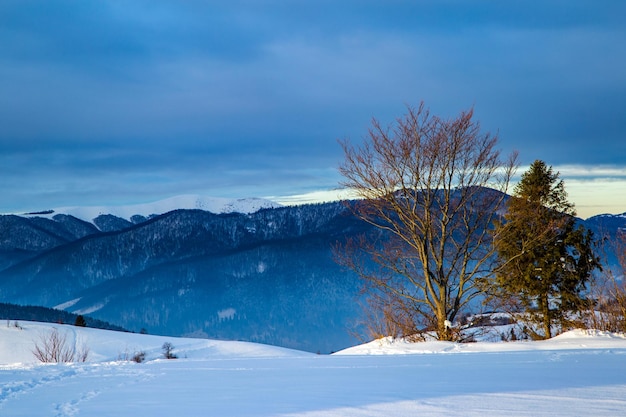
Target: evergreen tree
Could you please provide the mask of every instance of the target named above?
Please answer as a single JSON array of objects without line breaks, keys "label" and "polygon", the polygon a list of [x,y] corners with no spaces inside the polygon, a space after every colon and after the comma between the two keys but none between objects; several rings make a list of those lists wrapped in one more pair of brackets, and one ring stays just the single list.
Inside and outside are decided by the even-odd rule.
[{"label": "evergreen tree", "polygon": [[538,328],[528,330],[533,338],[552,338],[552,325],[566,326],[572,313],[582,310],[584,303],[584,292],[593,270],[600,267],[599,260],[593,253],[593,236],[591,231],[576,224],[574,205],[568,202],[563,182],[555,172],[542,161],[536,160],[523,176],[508,204],[508,211],[502,223],[496,225],[494,239],[500,262],[496,277],[497,291],[499,296],[514,300],[526,310]]},{"label": "evergreen tree", "polygon": [[87,324],[84,317],[82,315],[78,315],[76,318],[75,322],[75,326],[84,327],[88,326],[87,325]]}]

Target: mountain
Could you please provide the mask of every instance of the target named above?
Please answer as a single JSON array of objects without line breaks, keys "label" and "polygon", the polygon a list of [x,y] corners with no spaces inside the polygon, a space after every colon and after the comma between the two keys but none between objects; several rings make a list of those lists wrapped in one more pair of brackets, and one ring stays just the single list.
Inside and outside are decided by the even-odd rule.
[{"label": "mountain", "polygon": [[180,209],[195,209],[207,211],[217,214],[238,213],[249,214],[265,208],[276,208],[281,206],[269,200],[256,198],[236,199],[218,198],[199,195],[181,195],[151,203],[143,204],[116,206],[85,206],[65,207],[23,214],[23,216],[41,218],[54,218],[60,214],[96,224],[100,217],[117,218],[127,221],[126,226],[139,223],[157,215]]},{"label": "mountain", "polygon": [[[332,246],[348,238],[372,231],[371,226],[357,220],[341,202],[281,208],[264,200],[220,200],[183,196],[148,205],[118,208],[85,208],[57,209],[20,216],[12,215],[0,216],[0,301],[57,308],[111,322],[133,331],[144,329],[153,334],[206,337],[252,341],[317,352],[335,351],[354,344],[356,340],[352,335],[362,317],[359,292],[361,284],[355,274],[342,269],[333,261]],[[606,233],[613,237],[619,228],[626,228],[626,216],[604,215],[580,221],[599,237]],[[615,258],[610,246],[602,252],[612,254],[608,259],[614,266]]]},{"label": "mountain", "polygon": [[58,215],[51,219],[43,217],[25,217],[13,215],[1,215],[0,220],[0,268],[5,268],[19,262],[36,256],[54,248],[92,234],[100,232],[95,226],[70,216],[64,215]]},{"label": "mountain", "polygon": [[604,214],[591,217],[584,221],[584,225],[592,230],[596,239],[600,244],[598,249],[604,266],[613,270],[617,277],[625,272],[620,270],[621,268],[616,251],[617,246],[623,249],[626,242],[619,243],[618,232],[626,233],[626,213],[614,215],[610,214]]},{"label": "mountain", "polygon": [[122,206],[111,206],[67,207],[20,214],[0,215],[0,270],[23,260],[36,256],[57,246],[91,235],[96,235],[102,232],[111,232],[120,231],[165,213],[181,209],[191,209],[204,210],[218,214],[234,213],[249,214],[265,208],[276,208],[281,206],[271,201],[257,198],[243,199],[231,199],[217,198],[195,195],[183,195],[147,204]]},{"label": "mountain", "polygon": [[613,215],[614,214],[604,214],[593,216],[585,220],[585,224],[589,227],[594,227],[598,232],[612,236],[620,229],[626,232],[626,213]]},{"label": "mountain", "polygon": [[[228,205],[222,214],[196,209],[177,210],[154,216],[136,224],[116,216],[100,213],[93,224],[66,214],[29,215],[25,217],[3,216],[22,227],[21,245],[29,249],[19,262],[12,263],[0,272],[0,300],[15,303],[57,307],[111,322],[134,331],[144,328],[151,333],[241,339],[327,353],[356,343],[349,330],[356,324],[360,312],[356,302],[360,285],[355,275],[341,269],[332,259],[332,245],[364,230],[365,225],[355,219],[341,202],[293,207],[264,208],[246,213],[232,212],[234,205]],[[103,217],[108,220],[108,227],[97,221]],[[7,242],[7,257],[13,247]]]}]

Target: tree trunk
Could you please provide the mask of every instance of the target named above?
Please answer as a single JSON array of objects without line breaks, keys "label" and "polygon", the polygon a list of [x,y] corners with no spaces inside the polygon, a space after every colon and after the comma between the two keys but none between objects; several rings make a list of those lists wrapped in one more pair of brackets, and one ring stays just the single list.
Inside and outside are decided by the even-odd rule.
[{"label": "tree trunk", "polygon": [[438,340],[444,341],[448,341],[452,340],[452,336],[451,331],[446,325],[448,320],[445,310],[445,305],[440,307],[437,313],[437,334]]},{"label": "tree trunk", "polygon": [[550,315],[549,302],[547,294],[542,294],[540,297],[540,309],[542,317],[542,321],[544,330],[544,339],[551,339],[551,319]]}]

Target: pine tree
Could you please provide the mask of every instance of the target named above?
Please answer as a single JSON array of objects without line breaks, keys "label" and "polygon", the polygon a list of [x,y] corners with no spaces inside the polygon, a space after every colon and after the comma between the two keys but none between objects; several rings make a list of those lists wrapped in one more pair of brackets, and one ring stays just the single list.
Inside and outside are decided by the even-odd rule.
[{"label": "pine tree", "polygon": [[528,330],[533,338],[552,338],[552,325],[566,326],[572,313],[579,311],[584,307],[584,292],[593,270],[600,267],[599,260],[593,253],[593,233],[576,223],[574,206],[568,202],[563,182],[555,172],[542,161],[536,160],[523,176],[508,204],[508,210],[503,222],[497,225],[494,232],[494,240],[500,261],[496,277],[498,295],[517,301],[530,315],[531,320],[539,327]]},{"label": "pine tree", "polygon": [[82,315],[78,315],[76,318],[75,322],[75,326],[84,327],[86,327],[87,324],[84,317]]}]

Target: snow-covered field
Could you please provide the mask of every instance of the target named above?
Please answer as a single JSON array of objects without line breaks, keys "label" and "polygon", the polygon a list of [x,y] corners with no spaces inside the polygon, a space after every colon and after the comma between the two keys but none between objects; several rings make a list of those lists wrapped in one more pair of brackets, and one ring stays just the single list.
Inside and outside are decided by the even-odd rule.
[{"label": "snow-covered field", "polygon": [[[12,324],[0,326],[0,416],[113,416],[117,417],[162,416],[495,416],[626,416],[626,338],[606,333],[574,331],[545,342],[475,343],[461,345],[441,342],[409,343],[384,339],[326,356],[249,343],[188,339],[121,333],[69,326],[21,322],[22,330]],[[72,364],[39,364],[31,353],[35,343],[53,327],[67,336],[67,343],[90,347],[89,362]],[[178,360],[162,360],[162,344],[170,341]],[[146,363],[119,360],[140,351],[146,352]]]}]

